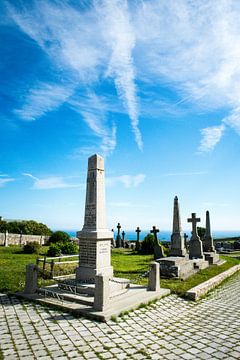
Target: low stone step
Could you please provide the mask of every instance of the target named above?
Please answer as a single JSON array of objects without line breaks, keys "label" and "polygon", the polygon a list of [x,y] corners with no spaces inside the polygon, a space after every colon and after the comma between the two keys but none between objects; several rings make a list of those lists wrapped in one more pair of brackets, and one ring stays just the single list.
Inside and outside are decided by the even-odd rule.
[{"label": "low stone step", "polygon": [[59,289],[57,285],[53,285],[48,287],[42,288],[38,290],[38,293],[46,297],[54,298],[61,301],[65,301],[72,302],[85,305],[92,306],[94,301],[94,297],[87,294],[75,294]]},{"label": "low stone step", "polygon": [[66,279],[63,281],[59,281],[58,283],[58,287],[62,290],[75,294],[76,293],[81,294],[85,294],[89,295],[94,296],[95,286],[95,284],[90,282],[82,283],[72,279],[66,280]]}]

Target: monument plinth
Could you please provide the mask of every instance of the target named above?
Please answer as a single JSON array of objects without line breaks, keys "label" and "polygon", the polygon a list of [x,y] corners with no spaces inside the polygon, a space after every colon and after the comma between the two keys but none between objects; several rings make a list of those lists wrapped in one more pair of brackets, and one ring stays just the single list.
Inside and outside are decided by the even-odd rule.
[{"label": "monument plinth", "polygon": [[76,271],[76,280],[89,280],[94,279],[96,275],[100,274],[111,277],[113,276],[113,269],[111,266],[111,243],[113,240],[113,233],[107,229],[106,218],[105,195],[104,161],[102,157],[96,154],[88,158],[88,166],[87,183],[85,207],[84,227],[76,234],[79,239],[79,266]]}]

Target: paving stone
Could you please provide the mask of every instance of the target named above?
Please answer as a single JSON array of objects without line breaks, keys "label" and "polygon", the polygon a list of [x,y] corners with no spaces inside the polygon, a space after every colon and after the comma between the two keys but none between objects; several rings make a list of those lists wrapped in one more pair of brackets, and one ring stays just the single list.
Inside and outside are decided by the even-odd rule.
[{"label": "paving stone", "polygon": [[[197,303],[189,302],[172,295],[156,302],[153,307],[132,312],[117,324],[111,321],[107,323],[101,323],[81,318],[77,319],[66,313],[62,313],[51,309],[47,310],[39,305],[20,301],[15,298],[0,294],[0,346],[7,360],[18,359],[17,351],[24,360],[33,359],[33,355],[29,346],[30,343],[38,359],[66,359],[66,353],[70,359],[116,359],[145,359],[149,356],[153,359],[184,360],[192,359],[203,360],[236,360],[240,358],[239,334],[240,322],[239,300],[240,294],[240,273],[238,275],[230,279],[206,298]],[[17,352],[15,352],[12,337],[14,338]]]}]

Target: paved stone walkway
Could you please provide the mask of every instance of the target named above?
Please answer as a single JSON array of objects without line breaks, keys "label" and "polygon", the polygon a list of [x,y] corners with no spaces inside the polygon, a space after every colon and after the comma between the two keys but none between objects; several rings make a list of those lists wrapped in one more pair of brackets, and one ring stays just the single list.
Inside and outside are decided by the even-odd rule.
[{"label": "paved stone walkway", "polygon": [[188,302],[173,295],[160,300],[153,305],[130,313],[118,322],[99,323],[81,318],[77,319],[66,313],[45,308],[39,305],[25,302],[2,294],[0,296],[0,348],[5,358],[9,360],[14,359],[30,360],[35,359],[123,359],[166,359],[170,360],[183,359],[240,359],[240,344],[239,340],[240,320],[240,272],[199,303]]}]

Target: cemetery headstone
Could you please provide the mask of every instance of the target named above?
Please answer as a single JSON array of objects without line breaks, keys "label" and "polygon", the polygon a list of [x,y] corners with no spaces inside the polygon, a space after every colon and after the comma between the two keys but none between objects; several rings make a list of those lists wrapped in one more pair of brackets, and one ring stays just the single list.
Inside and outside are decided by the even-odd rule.
[{"label": "cemetery headstone", "polygon": [[157,229],[154,225],[153,228],[150,232],[154,235],[154,258],[157,259],[164,257],[164,255],[162,247],[158,240],[157,235],[158,231],[159,233],[159,229]]},{"label": "cemetery headstone", "polygon": [[117,249],[118,248],[122,247],[122,241],[120,233],[121,226],[120,223],[118,223],[117,228],[116,244]]},{"label": "cemetery headstone", "polygon": [[136,246],[135,247],[136,251],[139,251],[141,249],[140,238],[140,233],[141,231],[139,227],[136,227],[138,228],[134,231],[137,233],[137,237]]},{"label": "cemetery headstone", "polygon": [[171,239],[171,247],[170,251],[169,256],[179,256],[183,257],[187,254],[182,231],[181,227],[180,214],[179,205],[177,196],[176,195],[174,199],[173,218],[173,225]]},{"label": "cemetery headstone", "polygon": [[192,213],[192,217],[187,219],[188,222],[192,223],[192,235],[189,244],[189,257],[190,259],[194,259],[203,258],[203,251],[202,242],[199,237],[197,231],[197,223],[201,221],[199,217],[198,219],[196,216],[196,213]]}]

